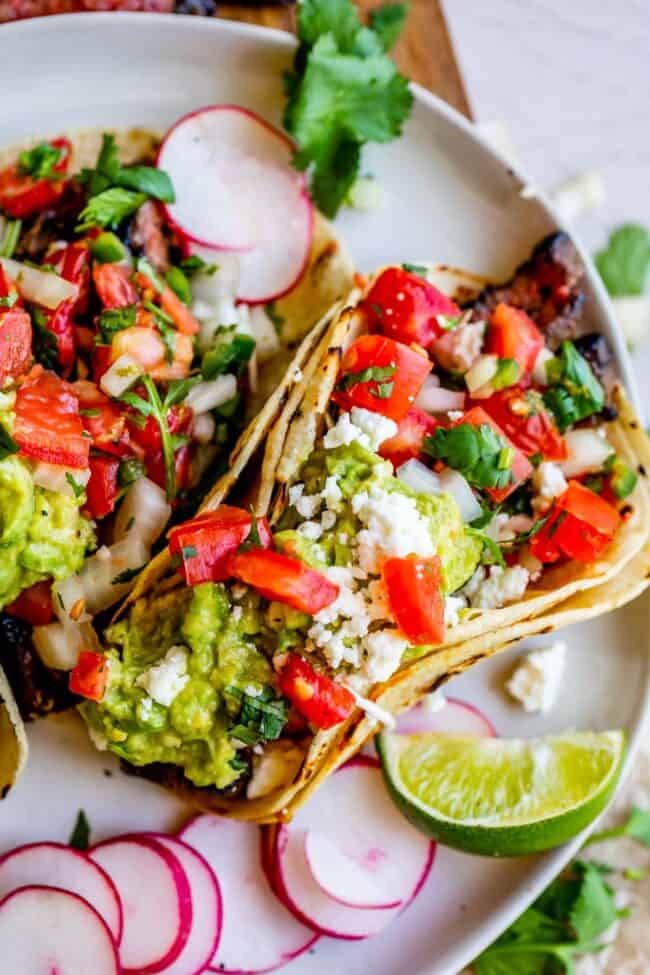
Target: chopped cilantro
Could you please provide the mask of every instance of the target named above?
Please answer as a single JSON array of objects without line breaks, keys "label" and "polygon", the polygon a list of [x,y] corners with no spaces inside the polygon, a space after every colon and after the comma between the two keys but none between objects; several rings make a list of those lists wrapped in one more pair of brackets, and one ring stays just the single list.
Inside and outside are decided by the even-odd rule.
[{"label": "chopped cilantro", "polygon": [[620,826],[592,834],[587,841],[589,845],[606,840],[627,837],[632,838],[650,848],[650,811],[637,807],[633,807],[628,819]]},{"label": "chopped cilantro", "polygon": [[201,366],[201,371],[204,378],[208,380],[227,372],[238,374],[251,358],[255,348],[255,340],[250,336],[236,332],[236,326],[218,328],[211,347],[203,356]]},{"label": "chopped cilantro", "polygon": [[5,458],[18,452],[19,451],[19,447],[5,427],[0,422],[0,460],[4,460]]},{"label": "chopped cilantro", "polygon": [[49,179],[56,178],[55,167],[61,159],[64,153],[64,149],[53,145],[44,140],[32,149],[21,152],[18,158],[18,166],[21,172],[35,180]]},{"label": "chopped cilantro", "polygon": [[303,0],[298,9],[298,31],[300,42],[291,71],[284,77],[288,99],[283,122],[296,139],[299,147],[293,162],[299,170],[311,169],[311,192],[316,203],[327,216],[334,216],[348,195],[359,174],[362,148],[366,142],[387,142],[397,137],[411,110],[413,100],[408,84],[386,52],[396,39],[405,17],[400,4],[375,11],[369,27],[362,26],[352,0]]},{"label": "chopped cilantro", "polygon": [[390,51],[397,41],[404,25],[408,12],[408,5],[404,3],[387,3],[373,11],[370,16],[370,28],[378,35],[385,51]]},{"label": "chopped cilantro", "polygon": [[135,325],[136,321],[136,305],[128,305],[120,308],[109,308],[102,311],[99,317],[98,322],[99,337],[102,344],[110,344],[115,333]]},{"label": "chopped cilantro", "polygon": [[145,475],[145,467],[144,463],[136,458],[128,458],[121,461],[118,471],[118,482],[121,488],[126,488]]},{"label": "chopped cilantro", "polygon": [[174,191],[170,177],[165,171],[150,166],[129,166],[121,169],[117,181],[118,185],[147,195],[163,202],[172,203],[175,199]]},{"label": "chopped cilantro", "polygon": [[453,316],[442,314],[436,314],[436,321],[440,328],[446,331],[452,331],[458,327],[463,319],[462,315]]},{"label": "chopped cilantro", "polygon": [[185,546],[182,546],[182,556],[184,560],[196,557],[198,554],[198,549],[194,546],[189,545]]},{"label": "chopped cilantro", "polygon": [[555,416],[560,432],[563,433],[576,422],[602,410],[605,402],[605,398],[603,388],[595,376],[588,362],[577,350],[572,342],[565,340],[562,344],[558,355],[547,363],[547,374],[550,384],[543,397],[545,404]]},{"label": "chopped cilantro", "polygon": [[447,429],[439,427],[424,442],[424,450],[429,456],[442,461],[465,476],[469,483],[479,488],[502,489],[508,486],[513,480],[511,467],[513,458],[512,449],[505,439],[488,424],[474,425],[463,423]]},{"label": "chopped cilantro", "polygon": [[68,471],[66,471],[65,476],[67,482],[71,488],[73,492],[75,498],[79,498],[83,496],[85,492],[85,488],[84,485],[76,481],[73,475]]},{"label": "chopped cilantro", "polygon": [[18,300],[18,292],[15,290],[11,290],[8,295],[0,297],[0,308],[12,308]]},{"label": "chopped cilantro", "polygon": [[644,293],[648,270],[650,266],[650,232],[638,224],[626,224],[612,233],[606,247],[595,255],[595,264],[610,295],[620,297],[639,295]]},{"label": "chopped cilantro", "polygon": [[15,251],[19,241],[22,228],[22,220],[16,219],[7,222],[2,240],[0,244],[0,257],[11,258]]},{"label": "chopped cilantro", "polygon": [[213,275],[218,269],[219,265],[215,264],[209,264],[203,260],[199,255],[191,255],[180,262],[180,269],[187,275],[192,275],[198,272],[208,275]]},{"label": "chopped cilantro", "polygon": [[87,850],[90,844],[90,826],[84,810],[80,809],[73,829],[67,844],[74,849],[82,851]]},{"label": "chopped cilantro", "polygon": [[120,164],[118,151],[114,136],[109,133],[104,133],[95,169],[83,169],[78,178],[87,187],[88,195],[92,198],[102,195],[111,188],[120,188],[131,191],[137,191],[137,195],[143,197],[142,202],[148,197],[153,197],[164,202],[174,202],[175,197],[172,183],[167,173],[154,167],[146,166],[130,166],[124,167]]},{"label": "chopped cilantro", "polygon": [[117,228],[124,219],[138,209],[147,198],[145,194],[136,192],[119,187],[111,187],[90,199],[80,215],[79,221],[76,227],[77,231],[83,231],[95,226]]},{"label": "chopped cilantro", "polygon": [[252,695],[230,684],[225,690],[225,694],[242,702],[233,726],[229,731],[229,735],[251,746],[261,741],[278,740],[287,720],[288,705],[285,699],[277,696],[271,687],[265,687],[259,695]]},{"label": "chopped cilantro", "polygon": [[148,278],[154,288],[158,293],[162,293],[164,289],[164,283],[149,262],[144,258],[139,258],[136,262],[136,268],[137,272],[142,274]]},{"label": "chopped cilantro", "polygon": [[402,268],[409,273],[413,274],[419,277],[426,279],[428,274],[428,269],[426,266],[407,263],[403,263]]},{"label": "chopped cilantro", "polygon": [[80,416],[89,418],[96,417],[102,414],[100,408],[80,408],[79,411]]},{"label": "chopped cilantro", "polygon": [[337,384],[338,389],[345,392],[362,383],[374,383],[378,384],[368,389],[369,394],[381,399],[386,399],[391,396],[394,388],[394,383],[391,378],[396,373],[396,365],[371,366],[359,371],[344,374]]}]

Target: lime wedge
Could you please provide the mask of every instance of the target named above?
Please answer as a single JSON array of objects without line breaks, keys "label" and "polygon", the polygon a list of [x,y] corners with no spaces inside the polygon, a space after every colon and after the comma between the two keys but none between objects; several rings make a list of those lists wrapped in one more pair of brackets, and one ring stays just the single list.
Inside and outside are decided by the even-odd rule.
[{"label": "lime wedge", "polygon": [[601,732],[580,732],[529,740],[511,740],[450,736],[431,733],[408,735],[385,732],[378,737],[378,749],[389,789],[402,811],[416,826],[441,843],[471,853],[494,856],[517,856],[548,850],[572,838],[593,821],[606,804],[616,785],[625,751],[625,735],[622,730]]}]

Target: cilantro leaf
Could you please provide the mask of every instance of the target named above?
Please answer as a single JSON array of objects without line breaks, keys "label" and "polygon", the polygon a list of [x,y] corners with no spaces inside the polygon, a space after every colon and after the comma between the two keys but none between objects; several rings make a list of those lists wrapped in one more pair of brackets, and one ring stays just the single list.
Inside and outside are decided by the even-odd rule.
[{"label": "cilantro leaf", "polygon": [[90,826],[84,810],[80,809],[72,832],[68,841],[68,845],[74,849],[82,851],[87,850],[90,844]]},{"label": "cilantro leaf", "polygon": [[512,470],[513,452],[507,441],[487,424],[476,426],[466,423],[462,423],[447,429],[440,427],[435,430],[432,436],[425,438],[423,450],[426,454],[445,463],[453,469],[463,474],[470,484],[480,488],[502,489],[508,486],[513,480]]},{"label": "cilantro leaf", "polygon": [[611,839],[626,837],[634,839],[650,848],[650,811],[643,810],[638,807],[633,807],[628,820],[620,826],[592,834],[587,841],[589,845]]},{"label": "cilantro leaf", "polygon": [[578,941],[589,941],[598,937],[612,925],[617,917],[617,913],[612,888],[605,883],[603,876],[597,868],[588,862],[584,867],[579,892],[572,906],[568,916],[568,920]]},{"label": "cilantro leaf", "polygon": [[175,195],[172,182],[167,172],[150,166],[131,166],[120,169],[117,180],[118,186],[138,191],[163,202],[170,203],[175,202]]},{"label": "cilantro leaf", "polygon": [[72,491],[75,498],[83,497],[85,493],[85,486],[79,482],[75,480],[74,476],[68,471],[66,471],[65,478]]},{"label": "cilantro leaf", "polygon": [[426,279],[428,274],[428,268],[424,265],[420,265],[409,263],[403,263],[402,268],[409,273],[413,274],[419,277]]},{"label": "cilantro leaf", "polygon": [[112,187],[91,198],[81,213],[76,229],[82,231],[94,226],[117,228],[124,219],[139,208],[147,198],[146,194],[118,187]]},{"label": "cilantro leaf", "polygon": [[302,0],[298,8],[298,32],[301,42],[310,47],[316,44],[318,40],[323,34],[332,33],[338,47],[342,50],[346,50],[347,46],[359,31],[361,25],[356,11],[350,0]]},{"label": "cilantro leaf", "polygon": [[242,702],[234,723],[228,734],[251,746],[261,741],[275,740],[279,738],[288,716],[288,702],[283,698],[277,696],[271,687],[264,687],[259,695],[253,695],[234,686],[227,686],[224,693]]},{"label": "cilantro leaf", "polygon": [[378,36],[385,51],[390,51],[397,41],[405,22],[408,12],[408,4],[400,3],[388,3],[373,11],[370,16],[370,27]]},{"label": "cilantro leaf", "polygon": [[11,290],[7,295],[0,297],[0,308],[11,308],[15,305],[19,298],[17,290]]},{"label": "cilantro leaf", "polygon": [[180,268],[187,275],[192,275],[199,272],[209,275],[213,274],[217,271],[219,266],[215,264],[208,264],[199,255],[191,255],[187,258],[183,259],[180,263]]},{"label": "cilantro leaf", "polygon": [[172,181],[166,172],[155,167],[138,165],[124,167],[120,164],[118,150],[114,136],[109,133],[103,133],[102,144],[94,170],[84,169],[78,178],[86,185],[90,197],[98,196],[111,187],[118,187],[139,192],[165,202],[174,202],[175,196]]},{"label": "cilantro leaf", "polygon": [[19,446],[14,440],[5,426],[0,423],[0,460],[4,460],[5,458],[18,452],[19,450]]},{"label": "cilantro leaf", "polygon": [[577,350],[572,342],[565,340],[562,344],[558,355],[547,363],[547,376],[551,384],[543,396],[544,402],[554,415],[562,434],[576,422],[602,410],[605,402],[604,390],[594,374],[588,362]]},{"label": "cilantro leaf", "polygon": [[86,186],[89,197],[95,197],[116,183],[120,168],[119,157],[114,135],[104,132],[102,139],[102,143],[95,167],[95,169],[84,169],[77,178]]},{"label": "cilantro leaf", "polygon": [[65,150],[61,147],[57,147],[46,141],[43,141],[32,149],[21,152],[18,158],[18,166],[20,171],[35,180],[56,178],[55,167],[62,158]]},{"label": "cilantro leaf", "polygon": [[212,345],[203,356],[201,366],[201,371],[204,378],[208,380],[212,379],[227,372],[238,374],[243,367],[248,363],[255,349],[255,341],[253,337],[236,332],[236,326],[217,329]]},{"label": "cilantro leaf", "polygon": [[631,223],[623,226],[612,233],[606,247],[596,254],[594,260],[597,268],[610,295],[615,296],[630,296],[643,294],[650,262],[650,232],[640,225]]},{"label": "cilantro leaf", "polygon": [[121,488],[126,488],[142,477],[145,476],[146,470],[144,463],[140,460],[136,458],[128,458],[121,461],[118,470],[118,482]]},{"label": "cilantro leaf", "polygon": [[360,383],[371,383],[376,384],[368,389],[369,394],[381,399],[389,398],[392,394],[394,387],[394,382],[390,381],[396,371],[396,365],[383,366],[371,366],[359,371],[344,374],[336,387],[342,391],[347,391]]},{"label": "cilantro leaf", "polygon": [[104,309],[101,313],[98,320],[98,326],[102,344],[110,344],[115,333],[135,325],[136,319],[136,305],[128,305],[120,308],[112,308]]}]

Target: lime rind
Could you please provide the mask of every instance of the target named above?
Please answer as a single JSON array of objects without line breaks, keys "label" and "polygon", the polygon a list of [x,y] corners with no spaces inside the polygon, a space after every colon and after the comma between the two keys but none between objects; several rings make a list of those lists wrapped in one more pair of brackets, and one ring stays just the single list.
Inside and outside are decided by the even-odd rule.
[{"label": "lime rind", "polygon": [[531,740],[460,738],[432,734],[412,736],[384,733],[378,738],[378,748],[389,790],[397,804],[413,823],[438,842],[467,852],[493,856],[525,855],[551,849],[571,839],[591,823],[605,807],[617,784],[625,750],[625,734],[621,731],[581,732]]}]

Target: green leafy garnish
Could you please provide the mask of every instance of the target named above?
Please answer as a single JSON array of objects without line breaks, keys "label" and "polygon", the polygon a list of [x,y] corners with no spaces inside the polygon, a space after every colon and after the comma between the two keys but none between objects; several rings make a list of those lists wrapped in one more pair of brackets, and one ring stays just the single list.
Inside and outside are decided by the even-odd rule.
[{"label": "green leafy garnish", "polygon": [[409,273],[411,273],[419,277],[426,279],[428,273],[428,269],[426,266],[407,263],[403,263],[402,268]]},{"label": "green leafy garnish", "polygon": [[607,840],[625,837],[631,838],[650,848],[650,811],[633,806],[629,818],[621,826],[591,834],[588,841],[589,845]]},{"label": "green leafy garnish", "polygon": [[88,849],[90,844],[90,826],[84,810],[80,809],[78,813],[76,821],[69,839],[68,844],[72,848],[80,851],[84,851]]},{"label": "green leafy garnish", "polygon": [[121,261],[126,256],[126,250],[122,242],[116,235],[109,231],[105,231],[97,236],[92,242],[90,248],[93,258],[100,263],[113,263]]},{"label": "green leafy garnish", "polygon": [[136,458],[127,458],[121,462],[118,471],[118,483],[122,488],[126,488],[145,475],[146,471],[144,463]]},{"label": "green leafy garnish", "polygon": [[218,269],[219,265],[206,263],[199,255],[192,255],[180,262],[180,269],[187,275],[192,275],[199,272],[209,275],[214,274]]},{"label": "green leafy garnish", "polygon": [[78,498],[82,497],[85,493],[85,486],[75,480],[74,476],[68,471],[66,471],[65,476],[67,482],[71,488],[73,492],[74,497]]},{"label": "green leafy garnish", "polygon": [[338,389],[345,392],[362,383],[372,383],[377,384],[368,389],[369,394],[380,399],[390,398],[394,389],[394,383],[391,378],[396,373],[396,366],[390,365],[388,366],[371,366],[359,371],[344,374],[337,385]]},{"label": "green leafy garnish", "polygon": [[386,52],[396,39],[405,17],[403,6],[392,4],[375,12],[369,27],[362,26],[352,0],[302,0],[298,12],[299,44],[292,70],[284,77],[288,99],[283,122],[298,142],[299,149],[294,158],[294,165],[301,170],[311,169],[311,190],[314,201],[327,216],[334,217],[359,175],[362,146],[368,142],[387,142],[397,137],[410,113],[413,99],[408,84]]},{"label": "green leafy garnish", "polygon": [[495,391],[503,389],[513,385],[518,381],[520,375],[521,369],[518,362],[514,359],[510,358],[499,359],[496,372],[490,381],[490,384]]},{"label": "green leafy garnish", "polygon": [[32,349],[35,360],[45,368],[51,370],[57,367],[59,359],[59,354],[57,337],[47,326],[47,319],[41,309],[33,308],[31,312],[33,331],[33,340]]},{"label": "green leafy garnish", "polygon": [[423,450],[430,456],[442,461],[465,476],[469,483],[479,488],[502,489],[508,486],[513,480],[512,467],[513,454],[512,449],[505,439],[488,424],[476,426],[466,423],[462,423],[447,429],[440,427],[435,430],[432,436],[425,438]]},{"label": "green leafy garnish", "polygon": [[19,445],[14,440],[6,428],[0,423],[0,460],[4,460],[5,458],[18,452],[19,450]]},{"label": "green leafy garnish", "polygon": [[22,228],[22,220],[16,219],[7,222],[0,247],[0,257],[11,258],[15,251],[19,241]]},{"label": "green leafy garnish", "polygon": [[238,374],[248,362],[253,354],[255,347],[254,337],[236,332],[236,326],[218,328],[211,347],[203,356],[201,366],[201,371],[204,378],[209,380],[228,372]]},{"label": "green leafy garnish", "polygon": [[111,581],[111,585],[116,585],[128,583],[138,576],[145,567],[144,565],[141,566],[124,570],[114,577]]},{"label": "green leafy garnish", "polygon": [[18,300],[19,296],[17,290],[11,290],[8,295],[0,297],[0,308],[12,308]]},{"label": "green leafy garnish", "polygon": [[127,328],[134,326],[136,321],[136,305],[128,305],[120,308],[109,308],[102,311],[98,320],[98,325],[100,344],[110,344],[114,334]]},{"label": "green leafy garnish", "polygon": [[620,297],[639,295],[643,294],[650,264],[650,232],[638,224],[626,224],[612,233],[606,247],[595,255],[595,264],[610,295]]},{"label": "green leafy garnish", "polygon": [[153,197],[164,202],[174,202],[175,198],[172,182],[167,173],[154,167],[146,166],[130,166],[124,167],[120,164],[118,151],[114,136],[109,133],[104,133],[100,150],[95,168],[82,170],[78,177],[79,181],[85,184],[90,197],[102,196],[109,188],[121,188],[134,191],[145,198]]},{"label": "green leafy garnish", "polygon": [[150,166],[132,166],[121,168],[117,182],[119,186],[131,189],[147,195],[163,202],[172,203],[175,199],[174,191],[170,177],[165,171]]},{"label": "green leafy garnish", "polygon": [[250,511],[251,517],[251,526],[248,534],[238,547],[237,552],[244,552],[258,548],[263,548],[263,544],[260,536],[258,520],[256,515],[251,505]]},{"label": "green leafy garnish", "polygon": [[185,273],[180,267],[171,266],[165,274],[165,280],[169,286],[184,304],[189,305],[191,301],[191,292],[189,283]]},{"label": "green leafy garnish", "polygon": [[544,402],[554,415],[561,433],[577,422],[603,409],[605,398],[603,388],[595,376],[588,362],[577,350],[572,342],[564,340],[558,354],[554,359],[547,361],[547,375],[550,385],[543,395]]},{"label": "green leafy garnish", "polygon": [[286,722],[288,713],[288,703],[284,698],[276,696],[271,687],[264,687],[259,695],[252,695],[234,686],[227,686],[224,693],[242,702],[234,724],[229,731],[230,737],[236,738],[246,744],[252,746],[262,741],[278,740]]},{"label": "green leafy garnish", "polygon": [[64,154],[64,148],[56,147],[44,140],[32,149],[21,152],[18,158],[19,171],[35,180],[56,178],[55,168]]},{"label": "green leafy garnish", "polygon": [[82,211],[76,229],[81,232],[95,226],[117,228],[124,219],[139,208],[147,198],[145,194],[118,187],[112,187],[97,195],[92,197]]}]

